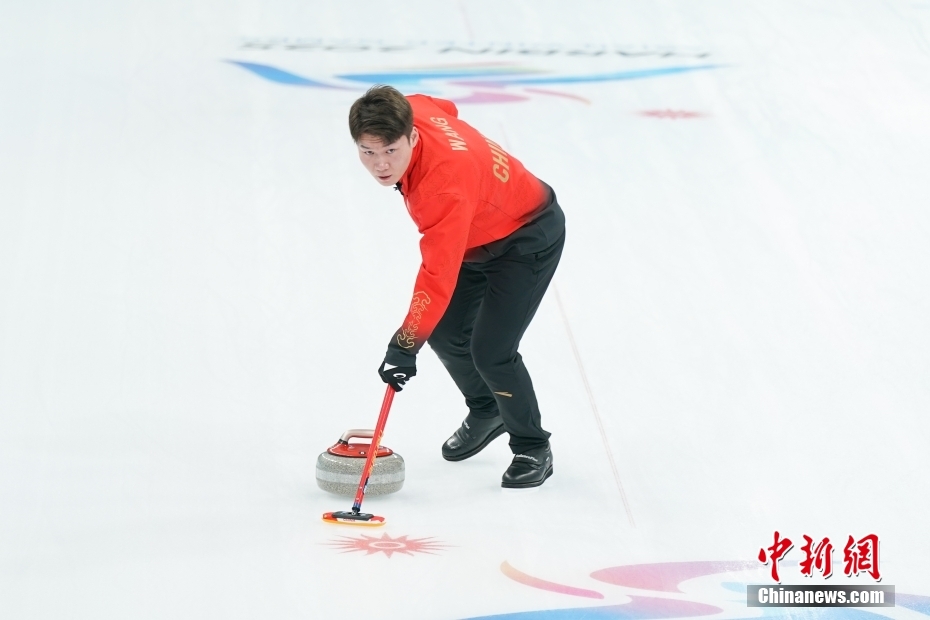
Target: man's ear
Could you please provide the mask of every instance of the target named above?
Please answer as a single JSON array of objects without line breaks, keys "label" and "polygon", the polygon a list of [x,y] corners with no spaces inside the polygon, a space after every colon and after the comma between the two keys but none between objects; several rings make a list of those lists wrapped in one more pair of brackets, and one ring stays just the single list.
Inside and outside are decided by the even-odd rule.
[{"label": "man's ear", "polygon": [[418,142],[419,138],[419,134],[417,128],[413,126],[410,137],[411,148],[415,147]]}]

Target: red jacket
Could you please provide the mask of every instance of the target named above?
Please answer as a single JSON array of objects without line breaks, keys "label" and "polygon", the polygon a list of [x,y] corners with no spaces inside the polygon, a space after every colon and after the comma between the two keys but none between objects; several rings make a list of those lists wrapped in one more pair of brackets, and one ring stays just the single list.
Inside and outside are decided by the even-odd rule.
[{"label": "red jacket", "polygon": [[408,211],[422,236],[420,246],[422,259],[409,312],[389,348],[389,363],[400,365],[401,357],[416,355],[445,312],[455,287],[466,250],[503,239],[531,220],[547,200],[547,191],[541,182],[498,145],[458,118],[457,108],[452,102],[423,95],[407,96],[413,108],[414,122],[420,137],[400,186]]}]

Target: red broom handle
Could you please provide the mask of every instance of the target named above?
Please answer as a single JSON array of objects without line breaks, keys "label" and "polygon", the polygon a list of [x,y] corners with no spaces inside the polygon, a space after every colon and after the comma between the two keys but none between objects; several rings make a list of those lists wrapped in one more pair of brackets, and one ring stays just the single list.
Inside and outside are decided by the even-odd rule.
[{"label": "red broom handle", "polygon": [[353,504],[352,511],[358,513],[360,510],[363,498],[373,466],[386,423],[395,392],[395,390],[388,384],[385,394],[366,460]]}]

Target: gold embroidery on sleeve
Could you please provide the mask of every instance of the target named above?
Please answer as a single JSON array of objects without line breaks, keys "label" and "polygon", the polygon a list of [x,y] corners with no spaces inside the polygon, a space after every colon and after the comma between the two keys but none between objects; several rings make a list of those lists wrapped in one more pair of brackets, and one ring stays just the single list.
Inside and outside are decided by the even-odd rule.
[{"label": "gold embroidery on sleeve", "polygon": [[416,342],[416,337],[423,314],[426,310],[426,306],[430,303],[430,298],[424,291],[417,291],[413,297],[410,308],[410,319],[397,335],[397,341],[399,346],[406,349],[414,348]]}]

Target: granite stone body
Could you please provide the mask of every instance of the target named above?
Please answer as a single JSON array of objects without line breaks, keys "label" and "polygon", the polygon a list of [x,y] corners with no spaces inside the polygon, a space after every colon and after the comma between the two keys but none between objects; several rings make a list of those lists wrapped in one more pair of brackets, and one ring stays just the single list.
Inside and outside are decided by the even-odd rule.
[{"label": "granite stone body", "polygon": [[[364,458],[343,457],[324,452],[318,458],[316,466],[316,480],[319,487],[327,492],[351,496],[355,495],[365,462]],[[398,491],[402,488],[405,477],[405,467],[403,458],[395,452],[388,456],[376,458],[365,494],[370,495],[385,495]]]}]

